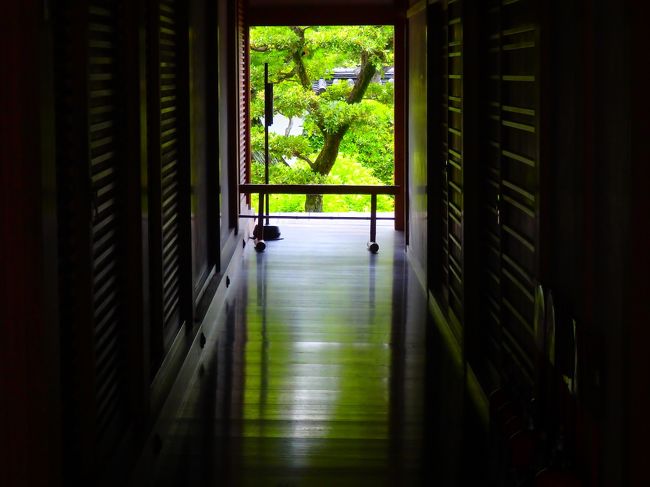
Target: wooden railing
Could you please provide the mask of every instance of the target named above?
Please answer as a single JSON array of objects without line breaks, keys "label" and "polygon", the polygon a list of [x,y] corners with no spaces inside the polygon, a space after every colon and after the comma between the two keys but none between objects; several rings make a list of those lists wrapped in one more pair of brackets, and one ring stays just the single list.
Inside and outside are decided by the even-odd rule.
[{"label": "wooden railing", "polygon": [[[264,224],[264,195],[273,194],[325,194],[348,195],[371,195],[371,209],[369,217],[355,217],[370,220],[370,236],[367,246],[370,252],[375,253],[380,249],[376,241],[377,203],[377,195],[383,194],[390,195],[397,194],[399,186],[349,185],[296,184],[242,184],[239,186],[241,194],[259,194],[259,211],[257,216],[258,222],[255,235],[255,249],[262,252],[266,247],[263,234]],[[331,219],[350,219],[346,217],[327,217]],[[274,216],[274,218],[283,218],[283,216]]]}]

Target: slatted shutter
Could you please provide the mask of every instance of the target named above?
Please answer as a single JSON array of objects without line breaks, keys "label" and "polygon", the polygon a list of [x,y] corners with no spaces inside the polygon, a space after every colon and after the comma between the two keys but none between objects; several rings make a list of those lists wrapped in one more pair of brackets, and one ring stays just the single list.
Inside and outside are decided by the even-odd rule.
[{"label": "slatted shutter", "polygon": [[481,276],[481,322],[486,361],[479,370],[485,383],[497,382],[496,376],[501,365],[501,239],[500,214],[501,188],[501,115],[500,111],[501,89],[500,37],[501,28],[499,11],[501,0],[495,0],[484,5],[480,43],[482,50],[480,111],[482,132],[481,143],[481,186],[480,190],[481,252],[482,271]]},{"label": "slatted shutter", "polygon": [[118,40],[117,2],[108,0],[95,0],[89,5],[89,64],[88,71],[89,149],[93,204],[92,230],[93,296],[93,313],[95,332],[95,352],[97,415],[98,436],[103,437],[111,425],[124,411],[124,395],[126,371],[126,358],[124,329],[125,255],[126,236],[124,217],[124,182],[123,165],[125,161],[123,125],[120,86],[121,79]]},{"label": "slatted shutter", "polygon": [[[128,426],[128,397],[125,302],[126,296],[126,219],[123,205],[125,188],[125,147],[122,66],[119,1],[95,0],[84,4],[60,2],[55,12],[57,106],[56,110],[61,268],[60,281],[64,392],[71,410],[65,413],[67,443],[73,455],[80,455],[80,472],[109,453]],[[89,451],[96,452],[89,458]]]},{"label": "slatted shutter", "polygon": [[539,137],[540,121],[539,104],[540,82],[539,77],[540,53],[535,2],[530,0],[502,0],[483,3],[484,28],[482,41],[484,62],[482,74],[483,98],[486,102],[481,108],[484,137],[481,203],[483,282],[483,315],[492,365],[517,376],[509,378],[532,387],[535,350],[533,336],[534,289],[539,277]]},{"label": "slatted shutter", "polygon": [[448,306],[449,316],[454,324],[463,323],[464,311],[464,259],[464,141],[463,137],[464,125],[464,104],[463,56],[464,52],[463,35],[463,0],[450,1],[443,5],[443,28],[442,67],[443,71],[442,98],[442,173],[443,186],[442,191],[443,251],[442,265],[443,287],[443,298]]},{"label": "slatted shutter", "polygon": [[[245,184],[250,182],[251,163],[250,158],[249,121],[249,64],[248,57],[249,45],[248,28],[245,17],[244,2],[240,0],[237,3],[237,65],[238,87],[238,115],[239,119],[238,128],[239,150],[239,183]],[[240,204],[243,209],[250,200],[250,195],[241,195],[240,200]]]},{"label": "slatted shutter", "polygon": [[188,181],[189,173],[188,140],[186,49],[186,3],[174,0],[154,0],[151,5],[151,24],[149,41],[150,73],[149,155],[150,159],[150,207],[152,275],[152,356],[155,372],[185,319],[187,292],[184,276],[192,269],[183,265],[189,255],[186,206],[189,196]]},{"label": "slatted shutter", "polygon": [[184,162],[181,158],[180,141],[178,94],[179,80],[178,38],[179,34],[177,22],[176,2],[171,0],[160,3],[159,51],[160,55],[160,102],[159,106],[160,130],[161,198],[162,242],[163,325],[165,329],[178,327],[179,321],[181,292],[180,285],[180,209],[181,170],[179,166]]}]

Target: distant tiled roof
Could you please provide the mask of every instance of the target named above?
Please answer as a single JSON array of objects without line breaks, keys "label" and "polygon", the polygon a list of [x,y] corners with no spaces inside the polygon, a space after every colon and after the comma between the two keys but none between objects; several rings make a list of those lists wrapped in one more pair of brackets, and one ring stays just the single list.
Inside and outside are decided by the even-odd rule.
[{"label": "distant tiled roof", "polygon": [[[312,83],[312,88],[315,93],[320,94],[324,92],[328,86],[332,85],[335,82],[346,82],[350,84],[354,84],[358,75],[359,67],[353,68],[335,68],[332,73],[332,77],[327,79],[322,78]],[[390,83],[394,82],[394,67],[387,67],[383,69],[383,74],[379,80],[380,84]]]}]

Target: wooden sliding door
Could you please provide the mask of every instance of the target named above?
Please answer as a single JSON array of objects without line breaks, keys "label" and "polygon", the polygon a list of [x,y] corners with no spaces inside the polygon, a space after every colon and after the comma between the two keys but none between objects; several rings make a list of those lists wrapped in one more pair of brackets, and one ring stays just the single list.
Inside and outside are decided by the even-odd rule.
[{"label": "wooden sliding door", "polygon": [[[540,240],[539,235],[540,207],[540,48],[536,4],[534,0],[484,2],[482,6],[482,39],[481,112],[482,146],[481,199],[482,323],[492,375],[491,381],[506,379],[533,387],[535,347],[533,336],[534,297],[535,287],[539,280]],[[505,377],[495,377],[497,368]]]},{"label": "wooden sliding door", "polygon": [[189,216],[189,173],[190,169],[188,147],[188,60],[187,3],[175,0],[155,0],[150,3],[150,18],[148,44],[149,69],[148,78],[149,190],[151,297],[151,351],[153,372],[157,369],[183,324],[191,321],[192,308],[191,259]]},{"label": "wooden sliding door", "polygon": [[128,182],[135,164],[131,164],[126,129],[126,48],[124,44],[125,7],[122,1],[94,0],[89,2],[58,1],[53,13],[55,53],[56,139],[60,265],[59,281],[63,390],[65,407],[64,414],[66,453],[66,478],[80,480],[91,474],[110,454],[129,429],[132,399],[130,385],[135,374],[129,370],[130,339],[135,333],[128,318],[130,270],[128,266],[129,253],[128,210],[125,205]]}]

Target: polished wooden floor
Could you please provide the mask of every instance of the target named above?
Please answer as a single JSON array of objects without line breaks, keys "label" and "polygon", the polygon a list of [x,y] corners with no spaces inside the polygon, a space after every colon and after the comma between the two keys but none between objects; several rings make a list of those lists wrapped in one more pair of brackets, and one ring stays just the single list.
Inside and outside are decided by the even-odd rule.
[{"label": "polished wooden floor", "polygon": [[203,361],[187,386],[183,408],[168,420],[169,431],[151,479],[153,485],[314,486],[375,486],[422,485],[423,449],[424,326],[420,321],[422,312],[409,312],[416,287],[406,265],[402,234],[392,230],[392,222],[378,225],[379,254],[373,255],[366,250],[368,222],[302,223],[280,222],[283,240],[270,242],[262,255],[247,249],[242,274],[234,277],[228,301],[217,318],[218,331],[207,343]]}]

